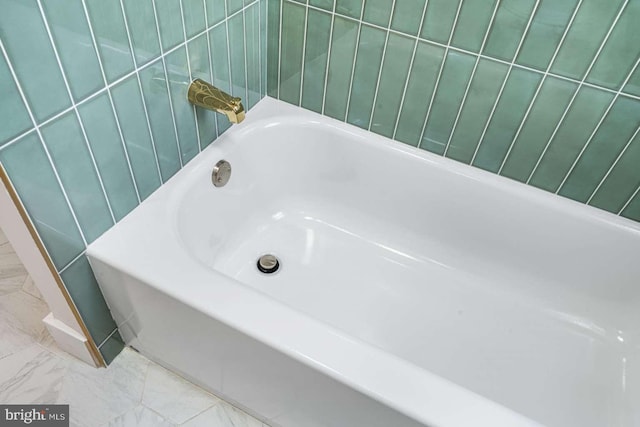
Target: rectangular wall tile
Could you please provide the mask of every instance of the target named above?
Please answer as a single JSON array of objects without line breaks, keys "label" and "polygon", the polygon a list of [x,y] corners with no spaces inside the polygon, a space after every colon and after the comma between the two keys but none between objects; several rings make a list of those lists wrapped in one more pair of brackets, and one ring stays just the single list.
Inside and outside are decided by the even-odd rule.
[{"label": "rectangular wall tile", "polygon": [[329,68],[326,86],[324,113],[329,116],[343,121],[346,117],[346,109],[352,70],[352,65],[355,60],[355,52],[358,29],[358,25],[353,21],[338,17],[335,17],[333,28],[333,37],[331,45]]},{"label": "rectangular wall tile", "polygon": [[604,2],[594,1],[584,1],[560,50],[551,71],[564,76],[581,79],[587,70],[619,10],[623,0],[612,0]]},{"label": "rectangular wall tile", "polygon": [[71,264],[61,275],[65,285],[71,296],[75,302],[82,317],[96,343],[99,345],[116,329],[116,325],[111,316],[90,266],[85,256],[83,255]]},{"label": "rectangular wall tile", "polygon": [[203,0],[182,0],[184,24],[187,37],[190,38],[202,32],[206,29],[206,24],[204,4]]},{"label": "rectangular wall tile", "polygon": [[107,363],[110,364],[115,358],[124,348],[124,341],[117,330],[114,334],[107,338],[107,340],[103,343],[99,349],[100,352]]},{"label": "rectangular wall tile", "polygon": [[[217,87],[231,94],[231,87],[230,66],[228,54],[226,25],[220,25],[210,30],[210,44],[212,64],[214,79],[213,84]],[[219,135],[231,126],[227,118],[221,115],[216,115],[216,119],[218,128]],[[277,85],[274,87],[277,89]]]},{"label": "rectangular wall tile", "polygon": [[542,0],[539,5],[538,9],[527,34],[517,59],[517,63],[530,67],[538,69],[546,69],[552,59],[553,55],[561,41],[563,35],[575,10],[578,5],[578,0]]},{"label": "rectangular wall tile", "polygon": [[559,194],[585,203],[612,165],[617,157],[640,124],[640,101],[619,97],[614,104],[568,178],[560,190]]},{"label": "rectangular wall tile", "polygon": [[91,154],[82,134],[80,126],[74,113],[70,112],[58,120],[47,125],[42,128],[42,135],[58,172],[67,195],[75,212],[88,244],[94,240],[113,225],[109,207],[101,185],[98,173],[94,167]]},{"label": "rectangular wall tile", "polygon": [[590,73],[587,80],[589,82],[613,89],[619,89],[625,78],[631,71],[638,57],[640,57],[640,43],[637,42],[638,38],[638,24],[640,21],[640,2],[636,1],[630,1],[624,12],[621,16],[603,49],[598,59]]},{"label": "rectangular wall tile", "polygon": [[441,43],[447,43],[449,39],[456,17],[459,5],[462,0],[429,0],[427,6],[425,18],[421,32],[421,37]]},{"label": "rectangular wall tile", "polygon": [[172,107],[178,134],[178,140],[183,164],[188,163],[199,151],[196,121],[193,105],[188,102],[187,97],[187,89],[191,81],[187,62],[186,47],[181,47],[167,55],[166,59],[166,63]]},{"label": "rectangular wall tile", "polygon": [[143,103],[136,76],[132,76],[113,88],[112,93],[117,114],[127,148],[135,179],[141,199],[145,199],[161,185],[161,177],[157,163],[158,163],[149,131]]},{"label": "rectangular wall tile", "polygon": [[42,2],[48,23],[56,44],[57,50],[61,59],[74,99],[77,101],[96,91],[104,85],[96,52],[93,46],[88,24],[86,20],[81,0],[73,0],[53,5],[51,2]]},{"label": "rectangular wall tile", "polygon": [[[209,47],[207,38],[207,34],[203,34],[188,43],[188,51],[193,79],[198,78],[213,84]],[[197,122],[201,145],[200,149],[203,149],[211,143],[217,137],[216,128],[216,113],[202,108],[196,108]]]},{"label": "rectangular wall tile", "polygon": [[[628,148],[594,195],[589,203],[594,206],[616,213],[620,212],[640,185],[640,177],[637,172],[640,161],[640,132],[634,138]],[[627,217],[631,217],[631,211],[638,213],[640,199],[636,199],[635,207],[631,207],[626,211]],[[636,216],[636,220],[640,219],[640,216]]]},{"label": "rectangular wall tile", "polygon": [[445,150],[448,139],[453,127],[457,113],[462,101],[467,83],[471,75],[475,60],[472,56],[454,51],[449,51],[445,63],[441,78],[435,94],[435,97],[422,141],[420,143],[420,147],[436,153],[443,154]]},{"label": "rectangular wall tile", "polygon": [[248,98],[244,104],[247,109],[251,109],[261,99],[260,86],[261,73],[259,49],[260,51],[260,28],[259,13],[260,3],[256,2],[245,10],[245,26],[246,48],[247,74],[247,80]]},{"label": "rectangular wall tile", "polygon": [[637,67],[630,79],[624,88],[625,92],[636,96],[640,96],[640,67]]},{"label": "rectangular wall tile", "polygon": [[496,100],[501,86],[506,76],[508,68],[505,64],[483,59],[479,63],[469,89],[468,95],[460,112],[459,119],[450,137],[449,149],[446,153],[447,157],[455,159],[465,163],[471,163],[477,144],[485,125],[489,118],[493,106]]},{"label": "rectangular wall tile", "polygon": [[361,16],[363,0],[336,0],[335,12],[344,15],[355,18],[359,18]]},{"label": "rectangular wall tile", "polygon": [[335,0],[309,0],[309,4],[316,7],[324,9],[330,11],[332,11],[334,6]]},{"label": "rectangular wall tile", "polygon": [[636,221],[640,221],[640,197],[638,192],[636,195],[620,214],[622,216]]},{"label": "rectangular wall tile", "polygon": [[530,182],[534,186],[551,191],[556,191],[582,148],[599,121],[614,96],[610,93],[588,87],[581,87],[575,100],[543,157]]},{"label": "rectangular wall tile", "polygon": [[444,49],[440,47],[421,42],[418,45],[412,71],[408,78],[408,83],[405,100],[398,122],[395,139],[411,145],[418,146],[424,121],[427,113],[428,105],[428,100],[432,98],[441,62],[444,55]]},{"label": "rectangular wall tile", "polygon": [[556,78],[547,78],[544,82],[539,94],[516,140],[512,142],[512,149],[507,157],[501,174],[508,177],[524,182],[528,179],[554,130],[577,88],[576,84]]},{"label": "rectangular wall tile", "polygon": [[487,55],[508,61],[512,61],[516,53],[517,48],[524,34],[531,15],[535,12],[534,8],[536,4],[536,0],[503,0],[500,5],[496,13],[495,21],[490,33],[484,52]]},{"label": "rectangular wall tile", "polygon": [[451,45],[475,52],[480,50],[484,37],[488,30],[497,0],[492,0],[488,1],[463,1]]},{"label": "rectangular wall tile", "polygon": [[226,0],[227,2],[227,12],[228,16],[240,10],[241,10],[244,5],[244,4],[243,0]]},{"label": "rectangular wall tile", "polygon": [[228,27],[229,41],[233,47],[230,51],[231,77],[231,94],[245,99],[247,94],[246,85],[245,62],[244,35],[244,27],[242,14],[237,14],[228,20]]},{"label": "rectangular wall tile", "polygon": [[127,22],[135,55],[137,65],[140,66],[145,64],[160,54],[160,44],[158,36],[153,4],[153,0],[123,0],[123,5],[125,9]]},{"label": "rectangular wall tile", "polygon": [[307,39],[305,51],[305,64],[302,103],[304,108],[317,112],[322,112],[322,104],[325,81],[326,67],[328,57],[329,41],[329,35],[331,23],[331,18],[329,14],[313,10],[309,10],[307,29]]},{"label": "rectangular wall tile", "polygon": [[366,0],[364,8],[363,21],[380,26],[387,27],[389,24],[391,17],[393,2],[386,0]]},{"label": "rectangular wall tile", "polygon": [[123,147],[122,142],[107,94],[102,94],[79,107],[79,113],[83,123],[106,193],[116,220],[120,220],[138,205],[138,201],[135,184],[129,166],[128,154]]},{"label": "rectangular wall tile", "polygon": [[369,127],[372,109],[376,91],[386,37],[386,32],[376,28],[363,25],[360,32],[360,42],[358,46],[353,77],[353,83],[350,94],[350,102],[347,117],[347,122],[366,129]]},{"label": "rectangular wall tile", "polygon": [[225,19],[225,4],[224,0],[205,0],[205,4],[207,17],[209,26],[215,25]]},{"label": "rectangular wall tile", "polygon": [[510,146],[523,119],[536,91],[541,83],[542,75],[522,69],[512,69],[491,121],[488,126],[484,137],[480,142],[474,165],[483,169],[494,172],[498,172]]},{"label": "rectangular wall tile", "polygon": [[108,81],[111,82],[121,77],[134,69],[134,65],[126,30],[124,18],[120,4],[114,1],[108,2],[100,0],[85,0],[88,9],[89,15],[106,76]]},{"label": "rectangular wall tile", "polygon": [[267,95],[277,98],[279,88],[278,73],[280,61],[279,55],[280,37],[280,9],[283,0],[269,0],[267,5],[268,9],[268,28],[267,55],[269,59],[267,63]]},{"label": "rectangular wall tile", "polygon": [[21,97],[11,75],[10,70],[3,56],[0,55],[0,86],[0,117],[3,117],[3,126],[0,126],[0,147],[5,143],[29,129],[32,125],[31,121]]},{"label": "rectangular wall tile", "polygon": [[[70,106],[71,101],[66,91],[63,78],[55,57],[53,49],[47,35],[36,0],[7,0],[3,3],[0,15],[0,27],[2,31],[2,41],[32,110],[37,120],[42,121]],[[46,90],[41,89],[46,86]]]},{"label": "rectangular wall tile", "polygon": [[414,46],[418,42],[405,37],[394,34],[390,34],[388,40],[384,62],[382,68],[377,99],[374,108],[373,120],[371,124],[371,131],[389,137],[393,136],[396,120],[400,110],[400,105],[406,80],[397,77],[409,75],[409,68]]},{"label": "rectangular wall tile", "polygon": [[280,99],[298,106],[300,97],[300,88],[304,33],[305,23],[305,7],[287,2],[286,2],[283,4],[282,20],[283,30],[282,30],[280,66],[280,79],[279,83],[280,91]]},{"label": "rectangular wall tile", "polygon": [[180,0],[153,0],[155,4],[156,12],[160,33],[161,45],[164,51],[166,51],[174,47],[184,40],[184,36],[181,19],[180,4]]},{"label": "rectangular wall tile", "polygon": [[402,33],[412,35],[417,35],[420,30],[422,14],[427,0],[395,0],[395,5],[391,24],[391,28]]},{"label": "rectangular wall tile", "polygon": [[20,197],[39,235],[46,247],[56,268],[61,269],[79,255],[84,248],[84,243],[69,208],[41,142],[34,132],[22,138],[14,144],[0,151],[0,159]]},{"label": "rectangular wall tile", "polygon": [[165,182],[180,169],[180,162],[178,149],[169,102],[169,95],[166,88],[166,82],[162,62],[158,60],[150,66],[140,72],[140,77],[142,85],[144,99],[146,104],[150,122],[152,134],[154,139],[163,182]]}]

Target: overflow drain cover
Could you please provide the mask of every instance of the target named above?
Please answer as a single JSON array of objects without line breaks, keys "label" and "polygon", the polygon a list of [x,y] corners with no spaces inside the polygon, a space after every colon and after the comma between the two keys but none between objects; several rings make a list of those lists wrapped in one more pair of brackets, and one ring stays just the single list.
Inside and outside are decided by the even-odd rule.
[{"label": "overflow drain cover", "polygon": [[267,254],[260,257],[257,262],[257,267],[260,272],[267,274],[272,274],[279,270],[280,264],[276,256],[269,254]]}]

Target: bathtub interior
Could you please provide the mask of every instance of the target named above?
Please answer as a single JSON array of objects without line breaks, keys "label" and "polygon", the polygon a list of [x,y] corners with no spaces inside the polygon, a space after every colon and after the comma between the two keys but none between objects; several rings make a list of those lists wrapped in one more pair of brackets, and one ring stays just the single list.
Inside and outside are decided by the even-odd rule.
[{"label": "bathtub interior", "polygon": [[[175,233],[186,251],[203,266],[230,277],[297,310],[547,425],[568,426],[634,425],[640,421],[640,379],[639,324],[640,231],[633,224],[482,172],[471,170],[363,132],[319,121],[310,113],[303,118],[272,118],[231,131],[210,148],[208,157],[229,160],[233,171],[228,185],[217,189],[210,184],[210,164],[192,164],[175,194]],[[264,253],[276,254],[282,269],[268,276],[256,270],[256,259]]]}]

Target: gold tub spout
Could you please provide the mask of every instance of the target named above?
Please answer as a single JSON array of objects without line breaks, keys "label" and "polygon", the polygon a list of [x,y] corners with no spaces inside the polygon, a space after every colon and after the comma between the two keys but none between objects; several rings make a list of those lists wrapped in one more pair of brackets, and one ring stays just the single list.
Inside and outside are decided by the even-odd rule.
[{"label": "gold tub spout", "polygon": [[225,114],[232,123],[237,124],[243,121],[245,117],[245,113],[244,108],[241,102],[241,98],[232,96],[215,87],[201,79],[195,79],[190,84],[188,90],[188,100],[194,105]]}]

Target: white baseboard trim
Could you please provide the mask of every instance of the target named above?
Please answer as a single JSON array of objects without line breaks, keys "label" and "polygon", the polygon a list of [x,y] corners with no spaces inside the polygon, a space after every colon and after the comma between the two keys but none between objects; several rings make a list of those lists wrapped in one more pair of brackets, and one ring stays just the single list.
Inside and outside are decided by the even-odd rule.
[{"label": "white baseboard trim", "polygon": [[48,330],[60,348],[66,352],[94,367],[99,366],[94,360],[89,349],[87,339],[72,328],[68,326],[63,322],[55,318],[52,313],[49,313],[43,320]]}]

